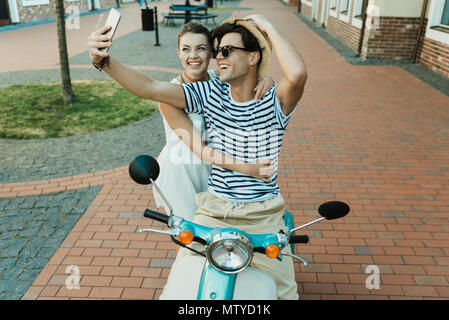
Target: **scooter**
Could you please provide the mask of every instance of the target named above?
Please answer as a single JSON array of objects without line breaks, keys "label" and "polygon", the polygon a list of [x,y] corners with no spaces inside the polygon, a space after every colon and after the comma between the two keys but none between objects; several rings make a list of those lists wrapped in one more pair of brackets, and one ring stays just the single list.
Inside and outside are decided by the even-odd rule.
[{"label": "scooter", "polygon": [[[235,228],[216,227],[212,228],[197,224],[174,215],[173,210],[166,198],[157,186],[155,182],[159,174],[159,165],[155,159],[146,155],[140,155],[129,164],[129,174],[134,181],[140,184],[152,184],[170,210],[168,215],[148,209],[144,211],[144,217],[150,218],[166,224],[169,230],[153,229],[142,229],[138,232],[153,232],[169,235],[175,243],[187,249],[194,251],[197,255],[182,255],[178,257],[173,265],[164,290],[163,298],[171,300],[277,300],[277,289],[273,278],[266,272],[250,267],[251,262],[254,254],[265,254],[267,257],[281,261],[286,256],[293,258],[307,266],[307,262],[299,256],[281,251],[290,244],[308,243],[310,238],[306,235],[295,235],[294,232],[324,219],[333,220],[346,216],[350,210],[349,206],[343,202],[337,201],[324,202],[317,210],[322,217],[300,226],[289,230],[288,234],[281,232],[268,234],[250,234]],[[202,250],[193,249],[192,243],[199,243]]]}]

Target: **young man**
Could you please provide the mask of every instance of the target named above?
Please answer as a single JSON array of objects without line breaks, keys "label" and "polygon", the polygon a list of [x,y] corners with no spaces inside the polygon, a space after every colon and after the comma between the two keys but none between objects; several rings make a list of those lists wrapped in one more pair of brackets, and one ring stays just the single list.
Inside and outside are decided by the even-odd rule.
[{"label": "young man", "polygon": [[[263,16],[253,15],[243,19],[228,19],[214,30],[213,36],[218,48],[214,55],[220,70],[220,79],[186,84],[180,86],[154,80],[119,63],[96,49],[110,45],[107,38],[101,35],[106,29],[93,33],[89,39],[90,55],[94,65],[102,69],[129,91],[143,98],[159,101],[174,107],[173,113],[163,112],[168,122],[176,122],[176,108],[202,114],[207,124],[211,148],[222,152],[237,159],[249,162],[262,159],[269,159],[277,164],[282,138],[293,111],[302,95],[307,77],[306,67],[302,58],[294,46]],[[283,222],[284,202],[276,183],[277,173],[271,178],[271,182],[263,181],[232,171],[213,166],[208,191],[198,194],[195,199],[199,208],[193,221],[208,226],[233,226],[250,233],[272,233],[286,228]],[[253,266],[266,271],[274,277],[278,287],[278,298],[283,299],[298,299],[292,259],[284,256],[283,262],[258,254],[253,258]],[[256,101],[254,89],[258,80],[263,78],[271,66],[271,45],[276,53],[283,75],[278,85],[273,86],[263,98]],[[106,62],[101,60],[106,57]]]}]

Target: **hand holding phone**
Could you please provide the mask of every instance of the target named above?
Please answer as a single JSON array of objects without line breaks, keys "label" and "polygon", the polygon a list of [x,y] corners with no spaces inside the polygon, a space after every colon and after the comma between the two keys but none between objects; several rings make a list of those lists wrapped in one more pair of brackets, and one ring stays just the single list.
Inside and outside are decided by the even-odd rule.
[{"label": "hand holding phone", "polygon": [[[108,16],[104,27],[108,26],[112,27],[105,33],[103,35],[108,37],[112,40],[118,25],[121,18],[121,15],[116,9],[112,8],[111,9]],[[107,53],[108,52],[110,47],[108,46],[109,47],[99,48],[99,50],[105,53]]]}]

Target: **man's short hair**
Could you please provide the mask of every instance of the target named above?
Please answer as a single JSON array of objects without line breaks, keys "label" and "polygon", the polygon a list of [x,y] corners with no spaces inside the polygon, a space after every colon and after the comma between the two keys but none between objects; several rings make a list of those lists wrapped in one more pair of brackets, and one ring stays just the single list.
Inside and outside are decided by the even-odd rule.
[{"label": "man's short hair", "polygon": [[217,46],[220,44],[223,37],[225,35],[228,33],[238,33],[241,35],[243,44],[245,49],[252,51],[259,51],[260,55],[260,58],[258,62],[258,66],[260,65],[261,61],[262,54],[262,50],[257,39],[249,30],[242,26],[235,23],[225,23],[218,26],[213,30],[211,36],[212,42],[213,44],[216,38],[217,42]]}]

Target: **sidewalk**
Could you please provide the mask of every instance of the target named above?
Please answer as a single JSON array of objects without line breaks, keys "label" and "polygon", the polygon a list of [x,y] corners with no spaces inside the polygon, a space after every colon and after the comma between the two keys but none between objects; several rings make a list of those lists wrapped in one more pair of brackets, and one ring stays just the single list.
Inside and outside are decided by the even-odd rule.
[{"label": "sidewalk", "polygon": [[[280,161],[278,184],[286,201],[286,208],[294,212],[296,225],[312,220],[318,215],[316,210],[322,202],[337,199],[349,203],[352,211],[342,221],[326,222],[309,227],[305,232],[311,236],[310,244],[296,247],[310,264],[307,268],[294,264],[301,299],[449,299],[449,126],[448,97],[396,66],[351,66],[295,15],[296,7],[288,6],[276,0],[243,0],[239,6],[250,10],[237,10],[231,14],[236,18],[256,13],[266,15],[297,47],[308,65],[309,79],[300,107],[296,110],[285,134]],[[87,208],[77,213],[80,217],[26,292],[22,299],[68,299],[77,298],[108,299],[158,299],[174,260],[176,247],[167,236],[137,233],[136,229],[161,224],[140,218],[145,207],[155,208],[151,188],[137,185],[128,177],[127,164],[112,168],[54,178],[0,184],[0,211],[16,200],[32,206],[45,200],[32,198],[70,193],[73,198],[80,199],[85,192],[92,196],[92,202],[69,204]],[[366,273],[368,265],[376,265],[380,271],[380,289],[366,289],[365,281],[370,274]],[[69,266],[79,267],[80,289],[67,289],[72,275]],[[275,60],[272,73],[274,79],[280,79],[281,71]],[[43,69],[51,66],[58,61],[49,59],[41,62]],[[5,272],[9,260],[0,257],[0,268]],[[160,66],[149,54],[148,66]],[[59,206],[64,207],[69,197],[60,197]],[[131,31],[140,28],[132,23],[127,28]],[[81,46],[73,54],[85,55]]]}]

